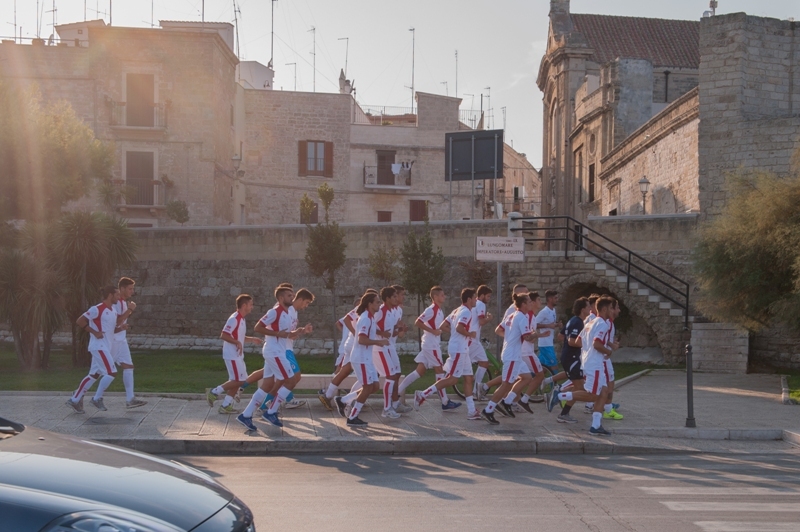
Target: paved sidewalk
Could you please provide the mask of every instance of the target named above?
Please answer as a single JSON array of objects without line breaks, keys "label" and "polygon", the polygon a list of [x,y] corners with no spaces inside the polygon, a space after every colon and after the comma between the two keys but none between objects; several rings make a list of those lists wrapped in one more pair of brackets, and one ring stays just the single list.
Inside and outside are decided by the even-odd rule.
[{"label": "paved sidewalk", "polygon": [[739,452],[779,452],[797,450],[789,441],[780,441],[784,430],[799,433],[796,443],[800,443],[800,407],[781,404],[780,376],[695,374],[695,413],[698,431],[685,431],[686,407],[685,372],[658,369],[621,387],[614,396],[626,418],[622,421],[603,420],[606,427],[616,433],[607,439],[588,435],[590,419],[579,403],[572,411],[578,425],[557,424],[555,412],[549,414],[543,404],[533,404],[535,414],[519,413],[514,420],[497,415],[501,425],[492,427],[484,421],[467,421],[465,405],[453,412],[441,412],[439,401],[428,401],[419,412],[412,412],[397,420],[380,418],[381,400],[372,399],[360,417],[369,423],[369,429],[350,429],[339,416],[326,410],[314,396],[303,407],[283,412],[283,430],[255,418],[259,433],[247,433],[232,416],[219,414],[199,395],[143,396],[149,403],[141,408],[126,411],[121,393],[106,396],[107,413],[98,411],[85,399],[86,414],[75,414],[64,403],[67,393],[0,392],[0,416],[32,426],[156,453],[200,454],[333,453],[552,453]]}]

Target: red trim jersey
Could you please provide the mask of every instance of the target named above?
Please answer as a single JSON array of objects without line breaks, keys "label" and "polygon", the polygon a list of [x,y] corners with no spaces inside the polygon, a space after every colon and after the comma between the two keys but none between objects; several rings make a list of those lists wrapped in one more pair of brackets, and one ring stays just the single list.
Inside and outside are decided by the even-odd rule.
[{"label": "red trim jersey", "polygon": [[481,332],[480,319],[485,318],[486,314],[486,307],[485,303],[480,300],[476,300],[476,303],[472,310],[472,322],[470,330],[476,332],[476,338],[471,341],[476,342],[480,342],[481,336]]},{"label": "red trim jersey", "polygon": [[[125,313],[128,309],[128,305],[126,301],[121,299],[114,303],[111,308],[119,316]],[[122,331],[114,333],[113,340],[116,341],[126,341],[126,330],[122,330]],[[118,325],[122,325],[127,323],[127,318],[126,318]]]},{"label": "red trim jersey", "polygon": [[[398,317],[394,307],[389,309],[386,308],[385,304],[382,304],[378,312],[374,316],[376,331],[387,332],[393,333]],[[373,352],[378,352],[386,349],[386,347],[374,346]],[[381,336],[376,336],[379,338],[384,338]]]},{"label": "red trim jersey", "polygon": [[456,309],[452,316],[453,316],[451,323],[452,328],[448,345],[448,354],[451,356],[458,353],[467,354],[468,352],[470,338],[457,332],[458,325],[462,325],[469,333],[472,320],[472,313],[470,309],[463,305]]},{"label": "red trim jersey", "polygon": [[[395,326],[401,322],[403,314],[403,309],[400,305],[392,308],[391,312],[395,315],[393,316],[394,320],[394,324]],[[390,344],[392,347],[396,347],[397,335],[393,333],[390,339]]]},{"label": "red trim jersey", "polygon": [[505,324],[508,319],[513,313],[517,311],[516,305],[512,303],[507,309],[504,314],[503,319],[500,323],[500,327],[504,329],[505,331]]},{"label": "red trim jersey", "polygon": [[88,348],[91,351],[105,350],[110,352],[111,344],[116,326],[117,315],[112,308],[105,305],[105,303],[101,303],[91,307],[82,315],[88,319],[90,329],[103,333],[103,338],[97,338],[91,333]]},{"label": "red trim jersey", "polygon": [[367,310],[361,314],[354,328],[356,332],[356,339],[351,356],[351,363],[369,363],[372,359],[373,346],[366,346],[359,343],[357,338],[364,337],[373,340],[377,340],[376,327],[376,321],[373,315]]},{"label": "red trim jersey", "polygon": [[[299,320],[298,316],[297,311],[293,305],[290,305],[288,309],[288,313],[291,320],[290,330],[294,330],[297,329]],[[285,340],[286,350],[293,350],[294,339],[290,339],[286,338]]]},{"label": "red trim jersey", "polygon": [[[526,324],[528,332],[532,332],[536,330],[537,322],[537,316],[533,311],[528,313],[519,313],[524,315],[526,319]],[[532,342],[522,342],[521,349],[521,354],[528,356],[535,354],[534,345]]]},{"label": "red trim jersey", "polygon": [[338,320],[342,326],[342,338],[339,347],[339,354],[343,355],[347,353],[349,349],[352,349],[352,345],[354,338],[353,333],[345,326],[345,321],[349,319],[354,330],[359,317],[357,313],[357,307],[349,312],[343,317]]},{"label": "red trim jersey", "polygon": [[[246,325],[244,317],[237,311],[229,317],[224,327],[222,332],[230,334],[233,338],[237,340],[244,346],[246,331]],[[243,357],[243,350],[241,353],[234,344],[224,341],[223,344],[223,358],[227,360],[233,360]]]},{"label": "red trim jersey", "polygon": [[516,311],[507,318],[504,323],[504,330],[505,332],[501,358],[503,362],[516,361],[520,361],[522,353],[523,343],[530,343],[524,340],[531,332],[529,317],[526,313]]},{"label": "red trim jersey", "polygon": [[595,340],[599,340],[605,345],[608,340],[608,336],[611,330],[610,321],[598,317],[582,330],[581,337],[583,346],[581,356],[582,367],[585,373],[599,369],[603,369],[605,356],[594,348],[594,344]]},{"label": "red trim jersey", "polygon": [[[290,332],[294,330],[292,326],[292,319],[288,310],[278,303],[259,320],[260,324],[266,328],[278,332]],[[288,338],[280,338],[273,336],[266,336],[263,349],[263,354],[273,356],[283,356],[288,348],[287,345]]]},{"label": "red trim jersey", "polygon": [[[439,330],[446,317],[441,308],[435,304],[428,306],[425,310],[417,319],[427,326],[433,329]],[[423,330],[421,346],[423,350],[439,350],[441,337]]]}]

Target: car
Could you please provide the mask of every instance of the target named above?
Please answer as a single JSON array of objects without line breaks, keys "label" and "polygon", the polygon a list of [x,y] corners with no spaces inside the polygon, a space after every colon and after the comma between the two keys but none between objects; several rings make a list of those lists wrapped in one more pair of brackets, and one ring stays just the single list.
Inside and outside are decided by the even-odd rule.
[{"label": "car", "polygon": [[209,476],[186,465],[105,443],[25,426],[0,417],[0,529],[17,532],[256,532],[251,510],[229,490]]}]

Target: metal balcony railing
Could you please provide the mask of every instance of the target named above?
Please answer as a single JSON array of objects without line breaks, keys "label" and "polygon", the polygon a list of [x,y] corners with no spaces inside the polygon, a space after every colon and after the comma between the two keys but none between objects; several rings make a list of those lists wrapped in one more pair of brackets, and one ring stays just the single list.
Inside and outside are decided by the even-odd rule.
[{"label": "metal balcony railing", "polygon": [[111,116],[110,125],[118,127],[139,127],[159,129],[167,129],[167,106],[163,103],[158,103],[153,105],[151,110],[146,107],[136,109],[128,106],[126,102],[122,102],[110,101],[111,109]]},{"label": "metal balcony railing", "polygon": [[354,113],[353,120],[354,124],[412,127],[417,127],[417,119],[416,108],[404,107],[378,106],[358,106]]},{"label": "metal balcony railing", "polygon": [[410,188],[411,184],[411,174],[412,170],[411,166],[406,163],[399,163],[391,165],[393,167],[364,166],[363,173],[363,180],[365,188]]},{"label": "metal balcony railing", "polygon": [[148,179],[128,179],[125,182],[126,191],[123,195],[123,204],[129,206],[164,206],[166,203],[165,186],[161,181]]}]

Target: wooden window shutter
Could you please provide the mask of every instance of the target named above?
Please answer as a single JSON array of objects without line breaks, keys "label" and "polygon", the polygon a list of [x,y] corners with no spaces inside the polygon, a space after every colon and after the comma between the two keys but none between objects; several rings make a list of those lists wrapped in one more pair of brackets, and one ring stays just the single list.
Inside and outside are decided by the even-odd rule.
[{"label": "wooden window shutter", "polygon": [[307,167],[307,141],[299,141],[298,146],[298,176],[306,176],[308,172]]},{"label": "wooden window shutter", "polygon": [[333,142],[324,142],[324,170],[323,177],[333,177]]}]

